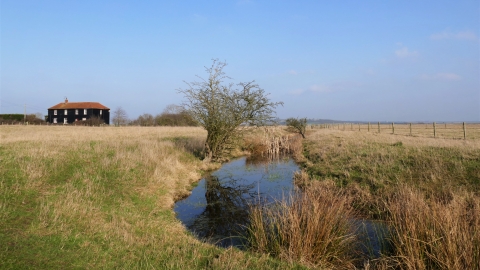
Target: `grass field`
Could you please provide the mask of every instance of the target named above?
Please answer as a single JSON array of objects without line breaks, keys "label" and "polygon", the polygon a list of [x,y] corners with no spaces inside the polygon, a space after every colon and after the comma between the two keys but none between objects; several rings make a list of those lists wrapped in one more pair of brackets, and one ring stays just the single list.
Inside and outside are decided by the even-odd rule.
[{"label": "grass field", "polygon": [[192,183],[200,179],[202,170],[214,169],[219,164],[206,166],[194,155],[203,145],[207,133],[200,128],[181,128],[161,127],[151,128],[125,127],[0,126],[0,269],[70,269],[74,268],[105,269],[117,268],[124,269],[239,269],[292,268],[291,264],[283,263],[260,254],[251,254],[233,249],[224,250],[199,241],[192,236],[175,217],[173,206],[175,200],[187,195],[192,187]]},{"label": "grass field", "polygon": [[312,129],[326,129],[348,131],[364,132],[386,134],[392,134],[402,136],[424,137],[429,138],[460,139],[479,140],[480,138],[480,124],[476,123],[465,123],[465,133],[463,123],[435,123],[435,127],[433,123],[419,124],[417,123],[409,125],[404,123],[400,124],[388,124],[382,123],[378,127],[378,123],[362,124],[357,124],[345,123],[343,124],[313,125]]},{"label": "grass field", "polygon": [[390,228],[391,235],[389,239],[394,249],[384,252],[383,257],[367,263],[369,267],[381,269],[398,267],[402,269],[480,269],[480,174],[480,140],[460,140],[403,136],[388,134],[324,129],[312,130],[304,143],[304,163],[307,189],[316,186],[332,187],[348,200],[358,215],[383,222]]},{"label": "grass field", "polygon": [[[462,140],[395,135],[383,133],[319,129],[308,130],[307,138],[294,156],[303,168],[295,181],[307,191],[293,210],[287,204],[283,221],[287,226],[285,250],[275,249],[275,254],[261,247],[251,252],[220,248],[201,242],[191,235],[175,217],[173,207],[175,200],[188,195],[193,183],[199,180],[203,171],[218,168],[219,164],[203,164],[199,158],[206,134],[202,128],[132,127],[0,126],[0,269],[69,269],[73,268],[170,269],[261,269],[322,268],[349,269],[355,266],[370,269],[480,269],[480,154],[480,139]],[[350,216],[377,220],[386,224],[392,233],[389,238],[394,249],[384,251],[381,257],[374,260],[359,261],[351,256],[357,245],[346,223]],[[258,147],[256,141],[265,143],[268,132],[260,131],[247,136],[245,147],[262,153],[275,146]],[[318,256],[319,252],[309,252],[309,245],[315,245],[329,256]],[[324,245],[318,245],[318,239],[324,239]],[[291,223],[299,220],[305,223]]]}]

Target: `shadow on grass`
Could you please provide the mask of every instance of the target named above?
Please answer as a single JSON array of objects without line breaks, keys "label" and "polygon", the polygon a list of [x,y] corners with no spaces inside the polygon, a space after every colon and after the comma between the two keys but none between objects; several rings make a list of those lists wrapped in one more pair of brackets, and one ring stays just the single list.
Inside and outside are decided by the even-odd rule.
[{"label": "shadow on grass", "polygon": [[205,139],[201,138],[193,137],[187,137],[182,136],[178,137],[169,137],[164,139],[165,141],[169,141],[173,142],[175,146],[179,148],[183,148],[186,151],[192,154],[196,157],[200,159],[203,159],[204,155],[204,151]]}]

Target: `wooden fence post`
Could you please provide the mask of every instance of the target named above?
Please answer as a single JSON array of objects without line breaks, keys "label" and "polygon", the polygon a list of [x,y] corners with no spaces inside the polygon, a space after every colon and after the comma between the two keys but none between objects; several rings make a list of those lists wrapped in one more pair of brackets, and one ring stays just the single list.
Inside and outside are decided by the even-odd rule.
[{"label": "wooden fence post", "polygon": [[465,122],[463,122],[463,126],[464,140],[466,140],[466,127]]},{"label": "wooden fence post", "polygon": [[380,122],[378,122],[378,133],[382,132],[380,130]]},{"label": "wooden fence post", "polygon": [[412,136],[412,125],[410,122],[409,126],[410,130],[410,136]]},{"label": "wooden fence post", "polygon": [[394,122],[392,122],[392,134],[395,134]]},{"label": "wooden fence post", "polygon": [[370,122],[368,122],[368,132],[370,132]]},{"label": "wooden fence post", "polygon": [[434,137],[435,139],[436,137],[436,124],[434,121],[433,123]]},{"label": "wooden fence post", "polygon": [[360,123],[358,123],[358,126],[360,132]]}]

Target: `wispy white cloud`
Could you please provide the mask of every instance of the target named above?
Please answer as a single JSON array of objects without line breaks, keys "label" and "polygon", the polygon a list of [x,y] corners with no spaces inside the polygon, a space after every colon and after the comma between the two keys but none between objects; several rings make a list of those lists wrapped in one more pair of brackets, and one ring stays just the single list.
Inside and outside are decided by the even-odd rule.
[{"label": "wispy white cloud", "polygon": [[275,74],[274,76],[280,76],[282,77],[286,75],[291,75],[295,76],[300,75],[309,75],[317,73],[313,70],[300,70],[290,69],[290,70]]},{"label": "wispy white cloud", "polygon": [[363,86],[364,84],[359,82],[345,81],[336,81],[338,82],[325,83],[313,84],[309,86],[301,88],[297,88],[287,92],[291,95],[302,95],[310,93],[314,93],[318,94],[325,93],[345,91],[353,91],[358,88]]},{"label": "wispy white cloud", "polygon": [[416,57],[418,56],[418,52],[416,51],[412,51],[407,48],[408,47],[403,46],[403,47],[395,51],[395,55],[399,58],[407,58]]},{"label": "wispy white cloud", "polygon": [[309,89],[311,92],[318,93],[324,93],[342,91],[349,90],[353,90],[359,87],[362,87],[363,84],[358,82],[344,81],[340,81],[342,82],[336,82],[328,84],[315,84],[310,86]]},{"label": "wispy white cloud", "polygon": [[470,31],[460,31],[455,33],[448,30],[445,30],[444,32],[438,33],[433,34],[429,37],[433,40],[455,39],[460,40],[477,40],[478,38],[476,34],[474,32]]},{"label": "wispy white cloud", "polygon": [[438,73],[436,74],[424,74],[420,75],[420,79],[425,80],[429,80],[448,81],[458,81],[462,79],[458,74],[452,73]]}]

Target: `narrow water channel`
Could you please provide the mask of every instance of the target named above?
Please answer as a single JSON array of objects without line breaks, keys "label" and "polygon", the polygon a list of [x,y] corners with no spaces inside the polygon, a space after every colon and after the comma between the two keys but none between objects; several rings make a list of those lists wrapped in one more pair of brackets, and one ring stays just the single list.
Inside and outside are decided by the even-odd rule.
[{"label": "narrow water channel", "polygon": [[[249,220],[249,206],[261,203],[266,204],[290,198],[290,194],[294,191],[293,175],[299,168],[292,159],[287,157],[274,160],[253,160],[243,157],[224,164],[220,169],[205,176],[192,191],[190,196],[176,203],[174,209],[177,217],[196,237],[222,247],[234,246],[240,248],[246,247],[247,241],[243,236]],[[378,258],[386,246],[385,238],[388,233],[387,228],[384,224],[373,221],[351,218],[352,226],[358,228],[357,235],[361,244],[356,248],[368,258]]]},{"label": "narrow water channel", "polygon": [[293,174],[300,168],[289,158],[282,158],[275,160],[254,160],[243,157],[225,164],[218,170],[204,177],[192,191],[191,195],[185,199],[177,202],[174,209],[179,220],[195,235],[200,238],[224,247],[232,246],[241,247],[245,244],[245,240],[242,236],[248,220],[248,206],[257,203],[267,203],[287,197],[293,189]]}]

